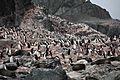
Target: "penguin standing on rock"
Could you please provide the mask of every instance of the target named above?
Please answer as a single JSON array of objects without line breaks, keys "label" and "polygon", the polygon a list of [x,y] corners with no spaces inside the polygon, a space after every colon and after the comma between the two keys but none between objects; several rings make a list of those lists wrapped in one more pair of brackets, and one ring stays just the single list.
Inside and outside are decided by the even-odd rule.
[{"label": "penguin standing on rock", "polygon": [[74,40],[72,38],[71,40],[71,45],[73,45],[74,44]]},{"label": "penguin standing on rock", "polygon": [[37,55],[35,55],[35,60],[38,60],[39,59]]},{"label": "penguin standing on rock", "polygon": [[46,47],[45,55],[46,59],[49,53],[49,48],[50,47],[46,46]]},{"label": "penguin standing on rock", "polygon": [[3,52],[1,52],[0,55],[0,59],[4,58],[3,57]]},{"label": "penguin standing on rock", "polygon": [[10,56],[10,63],[13,63],[14,61],[14,57],[12,56]]},{"label": "penguin standing on rock", "polygon": [[19,41],[18,45],[18,49],[21,50],[22,50],[22,43]]},{"label": "penguin standing on rock", "polygon": [[11,57],[12,53],[12,50],[10,49],[8,49],[8,54],[7,52],[8,57]]},{"label": "penguin standing on rock", "polygon": [[68,51],[68,55],[70,55],[71,50],[69,48]]},{"label": "penguin standing on rock", "polygon": [[35,53],[34,52],[34,48],[31,49],[31,54]]},{"label": "penguin standing on rock", "polygon": [[73,62],[72,58],[69,58],[70,63],[74,63]]},{"label": "penguin standing on rock", "polygon": [[65,55],[63,53],[61,54],[63,59],[65,59]]}]

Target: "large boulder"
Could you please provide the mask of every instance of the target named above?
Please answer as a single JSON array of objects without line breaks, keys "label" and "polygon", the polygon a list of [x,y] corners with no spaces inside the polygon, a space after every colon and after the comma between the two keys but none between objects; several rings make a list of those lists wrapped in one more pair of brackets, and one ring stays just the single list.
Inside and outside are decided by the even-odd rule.
[{"label": "large boulder", "polygon": [[58,66],[62,66],[59,60],[55,58],[49,58],[45,61],[41,61],[43,62],[38,61],[34,62],[33,66],[35,66],[37,68],[45,68],[54,69]]},{"label": "large boulder", "polygon": [[17,69],[18,67],[16,63],[7,63],[5,64],[7,69],[7,70],[11,70],[12,71]]},{"label": "large boulder", "polygon": [[87,80],[100,80],[94,77],[88,76],[84,79]]},{"label": "large boulder", "polygon": [[74,71],[85,70],[86,68],[85,64],[72,64],[72,70]]},{"label": "large boulder", "polygon": [[33,69],[30,73],[24,80],[68,80],[67,77],[66,72],[64,70],[56,68],[57,69],[49,69],[39,68],[37,69]]},{"label": "large boulder", "polygon": [[15,7],[14,0],[1,0],[0,7],[0,16],[4,16],[12,14],[10,13],[15,11]]},{"label": "large boulder", "polygon": [[15,72],[14,71],[4,70],[0,70],[0,75],[5,76],[12,77],[16,77]]},{"label": "large boulder", "polygon": [[24,56],[22,55],[30,56],[30,53],[27,51],[23,50],[19,50],[15,52],[14,56]]}]

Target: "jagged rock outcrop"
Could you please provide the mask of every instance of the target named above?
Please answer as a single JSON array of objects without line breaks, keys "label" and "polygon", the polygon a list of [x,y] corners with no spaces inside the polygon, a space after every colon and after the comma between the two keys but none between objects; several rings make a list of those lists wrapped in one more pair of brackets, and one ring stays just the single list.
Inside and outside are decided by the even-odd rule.
[{"label": "jagged rock outcrop", "polygon": [[[95,36],[103,37],[107,37],[106,35],[102,34],[99,32],[98,32],[87,25],[83,23],[76,24],[68,21],[69,20],[62,19],[59,17],[51,15],[46,16],[41,9],[41,7],[36,7],[36,8],[29,10],[24,17],[22,22],[21,23],[20,27],[26,29],[34,30],[35,27],[37,30],[40,30],[36,28],[41,28],[45,29],[49,31],[53,31],[58,32],[64,34],[62,33],[67,34],[73,34],[80,37],[82,36],[86,37],[85,36],[90,39],[91,38]],[[41,17],[40,16],[44,17],[42,19],[37,17]],[[29,16],[28,14],[29,12]]]},{"label": "jagged rock outcrop", "polygon": [[49,13],[52,14],[53,14],[63,17],[67,19],[70,19],[79,17],[79,19],[81,19],[80,16],[83,16],[83,13],[85,18],[86,18],[85,14],[86,15],[88,15],[87,18],[88,16],[93,17],[94,17],[102,19],[107,19],[111,18],[110,14],[104,9],[103,9],[100,7],[96,5],[91,3],[90,0],[86,1],[87,0],[32,0],[33,3],[37,4],[42,5],[47,8]]}]

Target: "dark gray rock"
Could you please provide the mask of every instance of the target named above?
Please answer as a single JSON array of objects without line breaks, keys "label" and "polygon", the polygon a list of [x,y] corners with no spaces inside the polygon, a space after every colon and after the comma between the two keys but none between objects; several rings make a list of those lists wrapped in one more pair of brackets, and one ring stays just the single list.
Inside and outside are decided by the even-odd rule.
[{"label": "dark gray rock", "polygon": [[33,63],[33,67],[34,66],[37,68],[47,68],[47,63],[46,62],[42,62],[36,61],[37,62]]},{"label": "dark gray rock", "polygon": [[113,79],[116,80],[120,80],[120,74],[119,74]]},{"label": "dark gray rock", "polygon": [[21,79],[26,77],[29,73],[27,72],[17,72],[16,74],[17,78],[20,78]]},{"label": "dark gray rock", "polygon": [[47,10],[48,8],[48,12],[51,14],[55,14],[62,5],[64,1],[65,0],[56,0],[58,1],[54,0],[33,0],[31,1],[37,5],[39,5],[37,4],[44,6]]},{"label": "dark gray rock", "polygon": [[104,19],[108,19],[112,17],[110,16],[109,12],[102,8],[96,5],[89,2],[87,2],[81,6],[83,8],[81,10],[83,14],[87,14],[93,17]]},{"label": "dark gray rock", "polygon": [[10,15],[12,11],[12,14],[15,10],[15,6],[14,8],[15,3],[14,5],[14,0],[9,0],[11,1],[5,0],[1,0],[0,9],[0,16]]},{"label": "dark gray rock", "polygon": [[86,80],[100,80],[94,77],[87,76],[85,79]]},{"label": "dark gray rock", "polygon": [[50,31],[54,31],[52,20],[51,22],[49,19],[45,19],[44,21],[43,19],[43,26]]},{"label": "dark gray rock", "polygon": [[108,73],[103,80],[120,80],[120,72],[118,71],[113,71],[109,73]]},{"label": "dark gray rock", "polygon": [[[10,14],[13,13],[14,13],[16,8],[15,6],[16,5],[18,5],[17,9],[18,7],[18,9],[22,9],[30,4],[31,4],[31,0],[12,0],[8,1],[10,0],[1,0],[0,7],[0,16],[12,15]],[[15,1],[18,3],[16,4],[15,5]]]},{"label": "dark gray rock", "polygon": [[100,59],[98,60],[97,60],[91,63],[91,65],[95,65],[94,64],[98,65],[103,64],[111,64],[111,61],[107,59]]},{"label": "dark gray rock", "polygon": [[31,72],[24,80],[68,80],[67,77],[67,76],[64,70],[60,69],[55,69],[57,70],[53,69],[46,69],[42,68],[44,69],[41,68],[39,69],[33,69]]},{"label": "dark gray rock", "polygon": [[58,66],[62,66],[60,60],[56,58],[58,57],[52,57],[54,58],[48,58],[47,61],[47,66],[48,68],[53,69],[57,67]]},{"label": "dark gray rock", "polygon": [[45,68],[54,69],[58,66],[61,66],[61,64],[59,60],[55,58],[49,58],[45,61],[40,62],[38,61],[37,61],[33,63],[32,62],[33,66],[35,66],[37,68]]},{"label": "dark gray rock", "polygon": [[7,25],[7,26],[12,25],[16,25],[17,27],[20,23],[22,17],[25,11],[25,8],[26,10],[28,6],[31,5],[31,0],[9,0],[11,1],[7,0],[1,0],[0,7],[0,18],[1,16],[0,22],[0,26]]},{"label": "dark gray rock", "polygon": [[4,70],[0,70],[0,75],[5,76],[12,77],[16,77],[15,72],[14,71]]},{"label": "dark gray rock", "polygon": [[72,66],[72,70],[75,71],[81,70],[85,70],[86,68],[85,64],[71,64]]},{"label": "dark gray rock", "polygon": [[12,71],[17,69],[18,67],[16,63],[6,63],[5,65],[7,69],[7,70],[11,70]]},{"label": "dark gray rock", "polygon": [[30,53],[27,51],[23,50],[19,50],[15,52],[14,56],[24,56],[22,55],[30,56]]}]

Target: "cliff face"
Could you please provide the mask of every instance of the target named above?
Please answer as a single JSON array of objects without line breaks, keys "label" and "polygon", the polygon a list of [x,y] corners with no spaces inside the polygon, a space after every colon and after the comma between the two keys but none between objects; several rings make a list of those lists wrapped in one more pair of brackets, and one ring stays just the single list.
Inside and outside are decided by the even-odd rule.
[{"label": "cliff face", "polygon": [[[16,10],[20,10],[24,8],[32,2],[29,0],[1,0],[0,3],[0,16],[5,16],[10,15],[16,11]],[[17,6],[16,7],[16,5],[17,5]]]},{"label": "cliff face", "polygon": [[89,2],[84,3],[86,4],[81,5],[81,13],[91,15],[89,16],[96,17],[102,19],[108,19],[112,17],[110,15],[109,12],[102,8],[96,5]]},{"label": "cliff face", "polygon": [[31,4],[31,0],[1,0],[0,3],[0,26],[4,25],[5,23],[5,25],[8,24],[8,25],[11,24],[19,25],[20,24],[20,20],[25,11],[25,8],[29,5]]},{"label": "cliff face", "polygon": [[12,11],[13,13],[15,9],[14,4],[15,6],[14,1],[15,0],[1,0],[0,3],[0,16],[3,16],[11,14]]},{"label": "cliff face", "polygon": [[110,19],[111,17],[109,13],[104,9],[103,9],[100,7],[94,4],[93,4],[88,0],[89,1],[83,0],[32,0],[33,3],[37,4],[42,5],[47,8],[49,13],[52,14],[54,14],[60,16],[65,16],[66,18],[68,17],[72,18],[77,16],[75,15],[80,16],[82,15],[80,14],[84,14],[89,16],[98,18],[103,19]]}]

